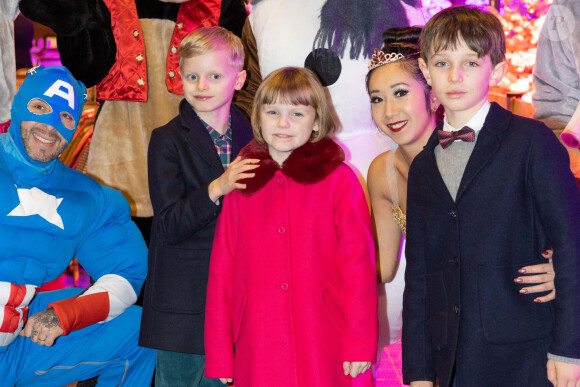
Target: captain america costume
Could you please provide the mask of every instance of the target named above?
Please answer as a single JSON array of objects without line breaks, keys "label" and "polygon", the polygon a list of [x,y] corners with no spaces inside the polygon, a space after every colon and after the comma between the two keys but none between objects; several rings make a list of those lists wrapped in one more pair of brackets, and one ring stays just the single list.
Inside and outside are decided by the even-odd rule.
[{"label": "captain america costume", "polygon": [[[142,309],[133,305],[145,278],[147,249],[139,231],[130,218],[129,204],[120,192],[101,185],[92,179],[63,165],[57,158],[42,162],[30,157],[30,140],[50,147],[51,137],[36,134],[33,128],[23,140],[20,123],[33,122],[51,126],[69,143],[78,124],[86,96],[86,89],[63,67],[33,68],[14,99],[11,125],[8,133],[0,135],[0,241],[2,248],[0,257],[0,386],[31,385],[60,386],[99,375],[98,385],[148,386],[151,382],[156,351],[136,346]],[[19,336],[29,317],[52,307],[64,333],[50,346],[38,345],[29,338]],[[68,265],[74,256],[96,282],[81,294],[79,288],[36,294],[36,288],[58,277]],[[46,113],[36,114],[30,109],[30,103],[39,99],[52,109]],[[65,127],[63,115],[74,118],[74,128]]]}]

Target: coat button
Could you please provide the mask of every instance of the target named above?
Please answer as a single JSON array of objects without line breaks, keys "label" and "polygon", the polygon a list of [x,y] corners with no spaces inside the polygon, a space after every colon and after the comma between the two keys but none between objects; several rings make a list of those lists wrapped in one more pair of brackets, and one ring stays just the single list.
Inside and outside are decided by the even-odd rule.
[{"label": "coat button", "polygon": [[281,285],[281,289],[284,290],[288,290],[289,285],[286,283],[282,283]]},{"label": "coat button", "polygon": [[455,313],[455,314],[459,314],[459,307],[456,303],[453,308],[453,309]]},{"label": "coat button", "polygon": [[168,75],[170,78],[174,78],[175,76],[175,72],[173,71],[169,71]]},{"label": "coat button", "polygon": [[283,182],[283,181],[282,177],[278,176],[276,178],[276,182],[280,184],[284,183]]},{"label": "coat button", "polygon": [[171,53],[175,54],[179,51],[178,50],[176,46],[172,46],[170,50],[171,52]]},{"label": "coat button", "polygon": [[145,84],[145,82],[143,78],[139,78],[137,81],[137,84],[140,86],[144,86]]},{"label": "coat button", "polygon": [[450,210],[448,214],[452,217],[456,218],[457,216],[457,214],[455,210]]},{"label": "coat button", "polygon": [[285,233],[285,228],[283,227],[279,227],[277,231],[279,231],[277,232],[281,234]]},{"label": "coat button", "polygon": [[177,28],[179,29],[183,28],[183,23],[181,22],[177,24]]},{"label": "coat button", "polygon": [[133,35],[135,38],[139,37],[139,31],[135,30],[133,31]]}]

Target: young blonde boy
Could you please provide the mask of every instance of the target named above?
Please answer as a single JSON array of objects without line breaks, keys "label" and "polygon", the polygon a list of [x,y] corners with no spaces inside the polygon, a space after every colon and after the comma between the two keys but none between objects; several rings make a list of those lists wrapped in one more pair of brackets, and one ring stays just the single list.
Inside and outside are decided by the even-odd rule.
[{"label": "young blonde boy", "polygon": [[239,38],[221,27],[199,28],[186,37],[180,45],[180,71],[183,83],[184,97],[179,106],[179,115],[167,124],[153,131],[148,152],[149,187],[154,214],[149,255],[149,269],[146,285],[139,345],[158,349],[155,386],[221,386],[220,381],[203,377],[205,360],[204,337],[205,301],[210,257],[217,217],[221,210],[221,198],[236,188],[244,187],[238,180],[253,176],[252,169],[256,167],[255,160],[241,160],[236,158],[239,151],[253,138],[251,125],[238,109],[231,105],[233,94],[243,86],[245,79],[243,47]]},{"label": "young blonde boy", "polygon": [[[415,387],[432,385],[437,378],[440,386],[550,386],[576,386],[580,379],[580,241],[577,235],[580,224],[580,194],[569,168],[567,152],[548,128],[538,121],[516,116],[487,99],[489,88],[499,83],[505,72],[505,38],[501,23],[491,14],[464,6],[448,8],[428,21],[421,36],[422,55],[420,66],[436,97],[445,108],[446,116],[411,166],[408,183],[407,244],[407,262],[403,317],[403,371],[405,383]],[[513,291],[518,286],[514,281],[521,266],[539,263],[541,252],[552,246],[558,293],[553,303],[533,303],[530,295],[520,295]],[[538,257],[537,262],[530,261],[530,257]]]}]

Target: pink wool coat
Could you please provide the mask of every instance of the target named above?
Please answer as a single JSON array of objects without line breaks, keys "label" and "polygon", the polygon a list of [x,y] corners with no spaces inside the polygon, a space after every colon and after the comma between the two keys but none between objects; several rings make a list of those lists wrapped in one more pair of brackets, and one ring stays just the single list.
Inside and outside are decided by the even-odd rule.
[{"label": "pink wool coat", "polygon": [[358,179],[349,167],[343,163],[344,153],[330,138],[315,143],[308,143],[294,151],[280,168],[269,156],[267,148],[253,141],[240,153],[243,157],[261,159],[255,178],[246,180],[247,189],[241,192],[234,191],[224,199],[222,212],[218,221],[211,259],[206,308],[205,341],[207,378],[233,377],[236,387],[273,385],[281,387],[328,386],[352,386],[352,378],[344,375],[342,361],[374,361],[377,347],[377,304],[374,248],[368,206]]}]

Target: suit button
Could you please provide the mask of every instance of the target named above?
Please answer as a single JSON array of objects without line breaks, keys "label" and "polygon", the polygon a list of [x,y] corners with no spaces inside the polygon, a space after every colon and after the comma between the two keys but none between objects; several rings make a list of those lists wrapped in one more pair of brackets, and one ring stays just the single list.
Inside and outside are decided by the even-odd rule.
[{"label": "suit button", "polygon": [[455,314],[459,314],[459,307],[456,303],[453,308],[453,309],[455,313]]},{"label": "suit button", "polygon": [[459,260],[458,255],[454,255],[452,259],[452,262],[456,264],[460,263],[459,262]]},{"label": "suit button", "polygon": [[279,227],[277,231],[279,231],[277,232],[281,234],[285,233],[285,228],[283,227]]},{"label": "suit button", "polygon": [[457,214],[455,210],[450,210],[448,214],[452,217],[456,218],[457,216]]},{"label": "suit button", "polygon": [[282,283],[281,285],[281,289],[285,291],[286,290],[288,290],[289,285],[286,283]]}]

